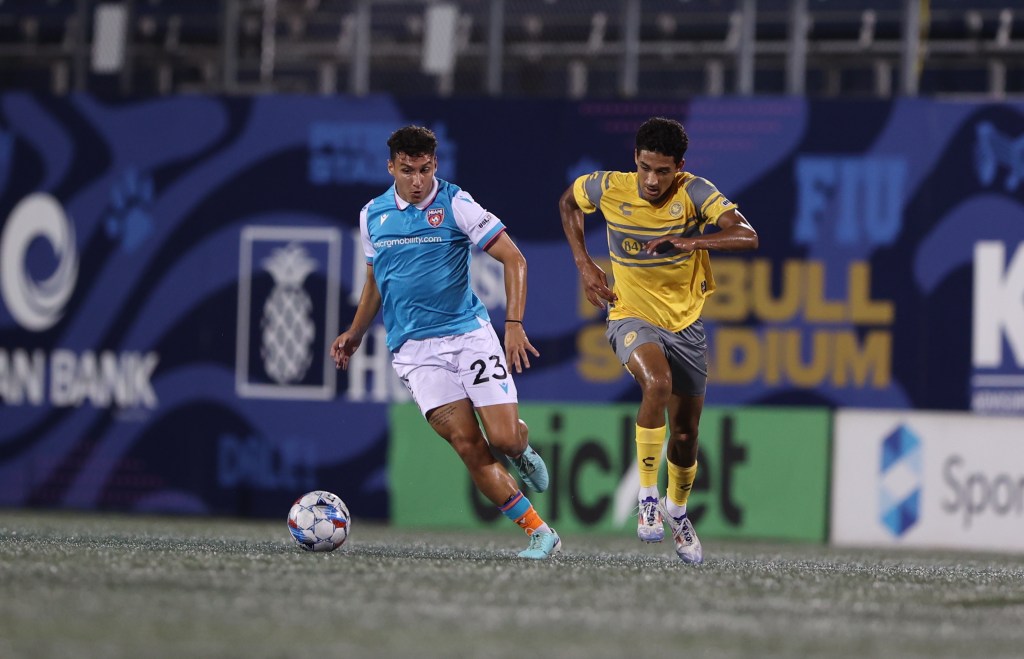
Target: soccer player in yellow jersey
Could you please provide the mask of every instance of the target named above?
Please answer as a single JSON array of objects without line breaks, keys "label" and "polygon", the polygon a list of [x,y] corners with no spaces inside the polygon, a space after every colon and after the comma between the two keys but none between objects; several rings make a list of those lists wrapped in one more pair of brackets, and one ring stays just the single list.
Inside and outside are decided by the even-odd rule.
[{"label": "soccer player in yellow jersey", "polygon": [[[637,463],[640,477],[637,536],[645,542],[661,542],[664,537],[663,519],[669,523],[678,557],[685,563],[698,564],[704,559],[701,544],[686,513],[686,504],[697,470],[698,426],[704,402],[708,364],[706,336],[700,316],[705,298],[715,290],[708,252],[754,250],[758,245],[758,235],[739,210],[708,181],[683,170],[689,139],[681,123],[657,116],[641,124],[635,138],[635,172],[598,171],[578,178],[561,196],[559,206],[562,222],[588,300],[597,307],[607,309],[607,336],[617,356],[642,389],[642,398],[636,418]],[[584,239],[583,216],[599,210],[604,215],[614,285],[610,289],[607,276],[589,254]],[[666,433],[668,486],[666,498],[660,499],[657,480]]]}]

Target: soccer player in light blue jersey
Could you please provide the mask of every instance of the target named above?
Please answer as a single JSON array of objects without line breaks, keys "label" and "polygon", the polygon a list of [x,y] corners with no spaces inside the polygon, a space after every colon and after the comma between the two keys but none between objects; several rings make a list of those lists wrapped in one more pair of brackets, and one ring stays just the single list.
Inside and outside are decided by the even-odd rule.
[{"label": "soccer player in light blue jersey", "polygon": [[[467,468],[476,487],[529,535],[529,547],[518,555],[530,559],[545,559],[562,550],[560,538],[541,518],[504,466],[492,454],[487,444],[508,457],[528,487],[540,493],[547,489],[549,477],[543,460],[528,444],[528,427],[519,417],[517,392],[511,371],[530,367],[529,355],[540,356],[525,333],[526,261],[498,217],[482,208],[465,190],[435,176],[437,139],[430,129],[408,125],[394,132],[388,141],[390,156],[386,165],[396,184],[361,209],[360,230],[366,262],[366,280],[352,324],[332,344],[331,353],[338,368],[345,368],[377,314],[381,310],[393,366],[433,429],[452,446]],[[471,246],[476,245],[503,265],[507,301],[504,350],[491,323],[486,309],[470,287]]]}]

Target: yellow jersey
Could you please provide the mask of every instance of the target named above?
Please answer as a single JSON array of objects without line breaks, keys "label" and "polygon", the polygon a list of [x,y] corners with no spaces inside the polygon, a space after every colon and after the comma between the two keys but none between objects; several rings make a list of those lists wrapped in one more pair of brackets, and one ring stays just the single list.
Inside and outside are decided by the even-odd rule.
[{"label": "yellow jersey", "polygon": [[707,180],[686,172],[677,173],[673,184],[662,199],[655,204],[641,197],[637,172],[598,171],[577,178],[573,185],[574,198],[586,215],[600,210],[606,221],[609,253],[612,264],[613,290],[618,300],[609,306],[608,319],[639,318],[673,332],[686,328],[700,317],[705,298],[715,290],[708,252],[700,249],[688,253],[648,254],[642,250],[645,243],[656,238],[682,235],[688,237],[702,234],[708,225],[716,225],[721,214],[738,207],[726,198]]}]

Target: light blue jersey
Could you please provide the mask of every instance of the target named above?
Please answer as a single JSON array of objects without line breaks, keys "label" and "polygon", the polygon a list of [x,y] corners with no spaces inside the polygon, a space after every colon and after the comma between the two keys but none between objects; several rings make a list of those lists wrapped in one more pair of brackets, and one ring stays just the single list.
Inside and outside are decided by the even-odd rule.
[{"label": "light blue jersey", "polygon": [[471,289],[469,272],[472,244],[486,250],[506,228],[501,220],[481,207],[468,193],[451,183],[435,178],[433,189],[419,205],[412,205],[399,197],[394,186],[361,209],[360,228],[364,253],[373,270],[382,301],[382,314],[388,348],[394,353],[408,340],[463,334],[481,327],[481,321],[490,321],[485,307]]}]

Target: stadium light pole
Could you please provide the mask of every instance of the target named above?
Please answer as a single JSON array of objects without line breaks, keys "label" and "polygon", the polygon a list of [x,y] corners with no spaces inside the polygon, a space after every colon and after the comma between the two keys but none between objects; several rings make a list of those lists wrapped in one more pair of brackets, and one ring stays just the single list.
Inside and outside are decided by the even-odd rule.
[{"label": "stadium light pole", "polygon": [[88,72],[88,19],[89,15],[88,8],[88,0],[78,0],[76,8],[76,30],[74,52],[74,85],[77,92],[85,92],[87,88]]},{"label": "stadium light pole", "polygon": [[370,44],[369,38],[371,26],[371,15],[370,0],[357,0],[354,16],[354,25],[352,51],[352,56],[350,61],[349,92],[357,96],[363,96],[367,94],[369,89]]},{"label": "stadium light pole", "polygon": [[134,24],[136,13],[135,0],[125,0],[124,4],[125,18],[124,45],[124,58],[119,78],[120,93],[124,95],[130,95],[133,87],[135,47],[134,30],[130,27]]},{"label": "stadium light pole", "polygon": [[641,17],[641,0],[627,0],[624,5],[623,50],[623,59],[620,86],[620,93],[627,98],[631,98],[636,96],[638,88],[638,69]]},{"label": "stadium light pole", "polygon": [[489,96],[499,96],[502,92],[503,62],[503,51],[504,17],[505,5],[504,0],[490,0],[488,25],[486,90]]},{"label": "stadium light pole", "polygon": [[741,9],[741,21],[739,42],[737,46],[736,62],[737,76],[737,94],[748,96],[754,93],[754,70],[756,27],[756,0],[742,0]]},{"label": "stadium light pole", "polygon": [[221,47],[222,51],[222,92],[233,93],[237,90],[238,50],[238,35],[240,11],[239,0],[223,0],[222,9],[223,14]]},{"label": "stadium light pole", "polygon": [[791,95],[803,95],[805,91],[806,79],[807,39],[808,35],[809,19],[807,11],[807,0],[791,0],[788,27],[788,40],[789,44],[787,55],[786,80],[787,93]]},{"label": "stadium light pole", "polygon": [[920,0],[904,0],[904,14],[902,28],[901,67],[901,93],[905,96],[917,96],[919,88],[919,68],[921,15]]}]

